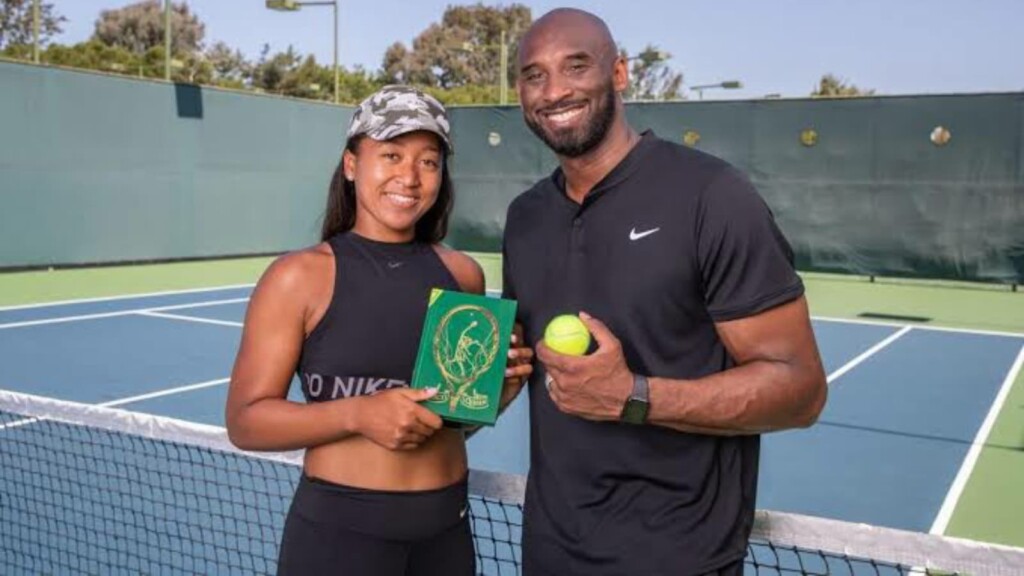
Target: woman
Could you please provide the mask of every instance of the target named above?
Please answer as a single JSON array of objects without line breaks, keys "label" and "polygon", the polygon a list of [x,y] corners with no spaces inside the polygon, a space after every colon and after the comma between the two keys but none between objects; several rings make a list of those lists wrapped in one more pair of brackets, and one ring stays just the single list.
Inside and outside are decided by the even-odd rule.
[{"label": "woman", "polygon": [[[279,574],[413,575],[442,573],[453,576],[476,572],[467,503],[467,463],[463,431],[443,426],[440,418],[420,404],[437,391],[408,389],[430,290],[435,287],[477,293],[484,291],[484,277],[478,264],[466,255],[442,246],[453,201],[446,161],[452,151],[446,112],[438,101],[410,87],[388,86],[367,98],[353,115],[343,156],[331,184],[320,244],[279,258],[266,271],[252,294],[231,382],[226,415],[230,440],[241,449],[278,451],[306,448],[304,470],[285,524],[279,560]],[[514,397],[531,370],[532,350],[518,346],[516,338],[509,356],[503,403]],[[286,400],[289,381],[297,370],[307,402],[302,404]]]}]

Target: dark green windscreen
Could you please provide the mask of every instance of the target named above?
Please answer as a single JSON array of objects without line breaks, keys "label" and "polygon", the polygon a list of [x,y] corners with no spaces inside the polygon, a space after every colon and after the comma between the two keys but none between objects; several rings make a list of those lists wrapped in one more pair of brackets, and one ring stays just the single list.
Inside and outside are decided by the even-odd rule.
[{"label": "dark green windscreen", "polygon": [[[316,103],[0,62],[0,268],[203,257],[286,251],[316,241],[329,178],[339,156],[351,108]],[[1024,273],[1024,93],[1000,94],[629,104],[626,112],[633,125],[722,157],[746,171],[766,199],[796,251],[799,269],[877,275],[1021,283]],[[456,208],[448,241],[458,249],[498,252],[506,209],[512,198],[555,169],[555,158],[526,128],[517,107],[467,107],[451,109],[456,154],[451,168],[456,185]]]},{"label": "dark green windscreen", "polygon": [[167,84],[0,62],[0,267],[188,258],[283,251],[305,245],[317,239],[331,169],[339,156],[344,128],[352,111],[338,107],[192,87],[188,90]]}]

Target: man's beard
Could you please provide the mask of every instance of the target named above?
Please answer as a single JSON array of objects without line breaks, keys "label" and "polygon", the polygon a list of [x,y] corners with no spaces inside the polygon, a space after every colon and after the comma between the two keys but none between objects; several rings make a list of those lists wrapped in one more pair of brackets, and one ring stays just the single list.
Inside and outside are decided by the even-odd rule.
[{"label": "man's beard", "polygon": [[553,151],[560,156],[571,158],[577,158],[589,152],[602,142],[608,133],[615,115],[616,94],[612,84],[609,80],[603,98],[599,99],[592,120],[580,130],[573,130],[566,133],[549,135],[538,121],[533,120],[529,115],[523,115],[526,123],[533,133],[539,138]]}]

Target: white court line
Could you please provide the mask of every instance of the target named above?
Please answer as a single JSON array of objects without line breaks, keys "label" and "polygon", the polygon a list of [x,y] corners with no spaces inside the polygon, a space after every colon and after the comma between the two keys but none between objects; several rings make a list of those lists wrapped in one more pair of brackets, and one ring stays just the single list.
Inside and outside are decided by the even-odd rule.
[{"label": "white court line", "polygon": [[148,308],[131,309],[112,312],[53,318],[0,324],[0,329],[4,329],[79,321],[124,316],[148,312],[155,312],[203,307],[244,302],[249,301],[248,297],[204,302]]},{"label": "white court line", "polygon": [[119,300],[128,300],[142,298],[201,293],[254,287],[256,284],[239,284],[214,287],[168,291],[100,297],[70,300],[45,302],[29,304],[0,307],[0,312],[18,310],[38,308],[52,306],[58,306],[112,301]]},{"label": "white court line", "polygon": [[[1024,333],[963,328],[921,325],[911,325],[914,329],[979,335],[1024,338]],[[811,316],[812,320],[825,322],[875,326],[896,327],[903,327],[909,325],[893,322],[877,321],[862,319],[852,319],[816,316]]]},{"label": "white court line", "polygon": [[931,534],[943,535],[948,527],[949,522],[965,487],[973,471],[981,452],[987,441],[995,422],[1024,363],[1024,346],[1022,346],[1014,363],[1010,369],[986,417],[978,431],[951,487],[930,530]]},{"label": "white court line", "polygon": [[830,384],[843,375],[905,334],[916,327],[906,326],[904,328],[889,336],[876,344],[841,367],[828,376],[826,381]]},{"label": "white court line", "polygon": [[[94,406],[105,407],[114,407],[159,397],[211,387],[223,384],[229,382],[231,378],[222,378],[158,391],[140,395],[118,399],[97,404]],[[18,420],[4,425],[0,425],[0,430],[19,427],[42,420],[42,418],[27,418],[22,420]]]},{"label": "white court line", "polygon": [[242,327],[244,323],[198,317],[164,313],[160,312],[146,311],[137,313],[140,315],[167,319],[188,321],[193,322],[235,327]]},{"label": "white court line", "polygon": [[97,406],[104,407],[114,407],[159,397],[211,387],[223,384],[229,382],[231,378],[223,378],[219,379],[157,391],[150,393],[129,397],[97,404]]},{"label": "white court line", "polygon": [[[834,323],[877,326],[900,328],[911,327],[922,330],[990,336],[1024,338],[1024,333],[921,325],[910,325],[891,322],[860,319],[853,319],[818,316],[812,316],[810,320]],[[133,309],[115,312],[52,318],[51,319],[0,324],[0,329],[70,321],[86,320],[120,316],[120,315],[212,305],[245,301],[249,298],[231,300],[224,300],[173,306]],[[152,296],[197,293],[251,287],[255,284],[244,284],[210,288],[100,298],[43,303],[8,307],[0,307],[0,311],[36,308],[69,304],[117,300],[122,299],[127,300]],[[500,297],[502,291],[490,288],[485,293],[489,296]]]}]

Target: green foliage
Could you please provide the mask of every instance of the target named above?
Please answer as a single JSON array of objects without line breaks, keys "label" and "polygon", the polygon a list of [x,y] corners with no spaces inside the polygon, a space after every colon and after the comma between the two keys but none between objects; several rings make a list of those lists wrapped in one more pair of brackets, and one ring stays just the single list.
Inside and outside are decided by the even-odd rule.
[{"label": "green foliage", "polygon": [[[499,101],[500,91],[498,86],[490,85],[466,85],[446,89],[433,86],[420,86],[421,89],[430,94],[447,106],[460,105],[494,104]],[[517,95],[513,89],[509,93],[510,104],[518,104]]]},{"label": "green foliage", "polygon": [[[440,23],[431,24],[413,40],[411,50],[401,43],[394,43],[385,53],[382,64],[382,74],[386,82],[416,84],[449,90],[458,87],[473,85],[499,85],[501,66],[501,33],[505,31],[507,56],[510,60],[516,51],[521,37],[532,22],[531,8],[521,4],[513,4],[506,7],[478,4],[470,6],[450,6],[445,10]],[[515,82],[515,67],[508,65],[509,85]]]},{"label": "green foliage", "polygon": [[[501,37],[505,31],[507,57],[513,60],[521,37],[532,22],[531,9],[524,5],[493,6],[477,5],[447,7],[439,23],[430,24],[413,42],[411,49],[397,42],[387,50],[380,71],[339,68],[338,81],[339,102],[354,104],[389,82],[416,84],[448,105],[494,104],[499,101]],[[314,56],[301,54],[292,47],[274,53],[269,45],[264,45],[255,63],[222,41],[204,48],[205,23],[183,2],[172,4],[172,58],[171,75],[172,81],[254,91],[300,98],[334,101],[335,83],[333,65],[319,63]],[[40,54],[43,63],[149,78],[164,78],[164,14],[162,0],[144,0],[117,9],[101,11],[91,40],[73,45],[50,44]],[[632,83],[627,97],[639,99],[681,99],[682,76],[665,65],[668,56],[650,45],[632,61]],[[17,59],[31,59],[31,46],[24,42],[24,17],[26,5],[31,23],[31,0],[0,0],[0,55]],[[50,34],[59,33],[64,18],[54,13],[51,4],[43,2],[44,28]],[[515,104],[515,65],[509,65],[509,96]]]},{"label": "green foliage", "polygon": [[825,74],[819,81],[818,86],[812,91],[811,96],[817,98],[833,98],[850,97],[869,96],[874,95],[875,91],[861,89],[854,85],[848,83],[832,74]]},{"label": "green foliage", "polygon": [[347,71],[343,68],[340,74],[339,87],[340,101],[350,103],[358,103],[387,83],[378,75],[374,75],[358,67],[351,71]]},{"label": "green foliage", "polygon": [[295,67],[301,58],[290,45],[285,52],[270,55],[270,44],[264,44],[258,61],[253,68],[251,79],[251,86],[258,91],[262,91],[274,93],[283,93],[281,88],[285,75]]},{"label": "green foliage", "polygon": [[[50,64],[69,67],[97,70],[109,72],[130,74],[138,69],[140,61],[138,56],[122,48],[110,46],[94,40],[70,46],[52,44],[42,51],[40,56],[42,61]],[[14,58],[27,58],[31,56],[31,47],[22,45],[9,47],[3,51],[3,55]]]},{"label": "green foliage", "polygon": [[[334,73],[332,65],[319,65],[313,55],[303,57],[290,46],[286,51],[271,55],[269,45],[264,45],[259,61],[251,67],[251,73],[248,78],[250,86],[257,91],[311,99],[334,100]],[[360,68],[350,71],[341,67],[339,71],[339,98],[340,102],[357,103],[383,85],[383,81]]]},{"label": "green foliage", "polygon": [[[198,52],[174,55],[172,61],[172,80],[176,82],[195,84],[218,85],[213,64],[204,53]],[[159,59],[162,72],[163,65],[163,47],[153,49]]]},{"label": "green foliage", "polygon": [[[33,13],[32,0],[0,0],[0,51],[16,45],[31,45],[33,41]],[[52,2],[40,2],[40,46],[45,46],[53,36],[62,33],[61,24],[68,20],[56,12]],[[31,57],[30,49],[27,57]]]},{"label": "green foliage", "polygon": [[625,49],[621,51],[622,56],[627,58],[632,64],[630,71],[630,84],[624,96],[626,100],[680,100],[685,98],[682,93],[683,77],[682,73],[677,73],[666,64],[672,56],[650,44],[636,56],[631,58],[627,56]]},{"label": "green foliage", "polygon": [[215,83],[226,86],[239,87],[244,86],[245,80],[252,76],[252,64],[248,62],[242,53],[236,49],[232,50],[225,42],[217,42],[205,52],[205,59],[211,64]]},{"label": "green foliage", "polygon": [[[118,9],[104,10],[96,22],[93,38],[111,46],[119,46],[139,54],[144,53],[151,48],[164,46],[164,26],[165,18],[162,0],[145,0]],[[191,53],[200,50],[205,32],[205,26],[196,15],[192,14],[186,3],[176,4],[172,2],[171,11],[171,36],[172,53]]]},{"label": "green foliage", "polygon": [[0,50],[0,57],[17,60],[31,60],[33,50],[31,45],[21,44],[11,44]]}]

